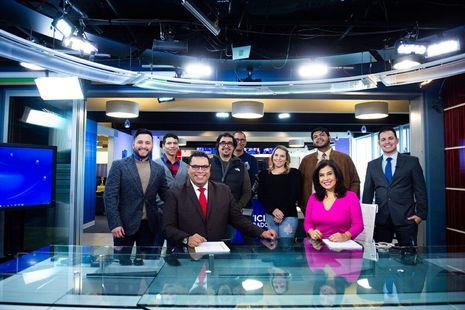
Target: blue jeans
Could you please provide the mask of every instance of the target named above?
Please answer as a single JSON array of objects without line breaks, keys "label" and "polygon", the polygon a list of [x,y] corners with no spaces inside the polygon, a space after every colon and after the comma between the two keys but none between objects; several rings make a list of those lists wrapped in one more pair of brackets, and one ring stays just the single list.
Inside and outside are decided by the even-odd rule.
[{"label": "blue jeans", "polygon": [[285,217],[282,222],[278,224],[274,222],[274,216],[269,214],[266,214],[266,222],[269,229],[271,229],[275,230],[278,235],[279,238],[293,238],[295,235],[298,223],[298,218],[296,217]]}]

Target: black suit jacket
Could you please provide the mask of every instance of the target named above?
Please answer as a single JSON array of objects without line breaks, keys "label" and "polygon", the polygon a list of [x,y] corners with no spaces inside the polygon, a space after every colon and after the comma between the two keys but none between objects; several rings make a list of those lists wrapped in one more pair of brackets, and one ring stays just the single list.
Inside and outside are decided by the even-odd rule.
[{"label": "black suit jacket", "polygon": [[243,216],[228,186],[223,184],[208,181],[207,214],[206,218],[203,216],[200,204],[190,180],[189,180],[181,187],[175,188],[168,191],[167,198],[165,203],[163,219],[163,229],[166,239],[174,243],[180,244],[184,238],[192,235],[196,233],[204,237],[209,241],[218,241],[227,237],[227,227],[228,223],[232,225],[243,233],[253,237],[257,237],[261,235],[263,230],[252,223],[247,217]]},{"label": "black suit jacket", "polygon": [[423,172],[417,157],[407,155],[399,153],[398,156],[395,170],[391,184],[388,184],[383,171],[382,164],[382,156],[368,163],[364,187],[362,203],[373,203],[373,196],[378,206],[378,212],[376,218],[376,224],[382,225],[386,223],[390,214],[394,225],[404,225],[413,223],[406,219],[413,215],[420,216],[424,221],[427,217],[427,202],[426,187]]}]

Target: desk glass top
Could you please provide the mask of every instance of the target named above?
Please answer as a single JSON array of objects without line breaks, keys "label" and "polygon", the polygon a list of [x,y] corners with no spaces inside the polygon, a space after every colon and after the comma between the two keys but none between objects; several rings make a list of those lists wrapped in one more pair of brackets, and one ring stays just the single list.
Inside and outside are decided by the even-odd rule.
[{"label": "desk glass top", "polygon": [[417,306],[463,308],[465,303],[465,253],[448,253],[446,248],[381,248],[365,245],[363,251],[331,251],[325,246],[315,246],[306,239],[296,244],[285,239],[274,243],[247,245],[230,245],[231,252],[227,254],[194,255],[185,249],[174,250],[154,249],[154,254],[144,256],[143,264],[135,265],[128,257],[125,261],[133,264],[121,265],[112,247],[70,246],[52,246],[44,250],[22,255],[3,268],[4,279],[0,281],[0,303],[40,305],[92,306],[153,308],[168,307],[254,307],[287,308],[318,307]]}]

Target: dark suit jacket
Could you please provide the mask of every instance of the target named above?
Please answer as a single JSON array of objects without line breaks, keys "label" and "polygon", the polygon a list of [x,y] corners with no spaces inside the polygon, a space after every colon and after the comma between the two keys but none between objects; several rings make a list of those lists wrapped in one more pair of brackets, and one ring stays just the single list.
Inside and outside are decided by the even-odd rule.
[{"label": "dark suit jacket", "polygon": [[240,209],[227,185],[210,181],[208,183],[207,212],[206,220],[203,215],[200,204],[190,180],[189,180],[181,187],[175,188],[168,191],[167,199],[165,205],[163,219],[163,231],[167,240],[174,243],[180,244],[184,238],[196,233],[204,237],[209,241],[218,241],[227,237],[227,227],[228,223],[239,229],[243,233],[250,236],[257,237],[261,235],[263,230],[252,223],[247,217],[243,216]]},{"label": "dark suit jacket", "polygon": [[395,170],[391,184],[388,184],[383,171],[382,164],[382,156],[368,163],[364,187],[362,203],[373,203],[373,198],[375,195],[375,201],[378,205],[378,212],[376,218],[376,224],[382,225],[386,222],[390,214],[394,225],[404,225],[413,223],[406,219],[410,216],[415,215],[421,217],[424,221],[427,217],[427,204],[426,187],[422,169],[420,165],[417,157],[407,155],[399,153]]},{"label": "dark suit jacket", "polygon": [[157,194],[159,194],[162,200],[166,200],[166,192],[168,189],[165,177],[164,168],[150,160],[150,167],[151,171],[148,185],[144,195],[141,182],[136,165],[135,160],[132,156],[120,160],[114,161],[111,167],[107,181],[104,194],[104,200],[107,218],[110,230],[121,225],[124,229],[126,235],[132,235],[137,232],[142,218],[144,201],[146,208],[148,221],[152,230],[160,229],[157,223],[157,213],[156,202]]}]

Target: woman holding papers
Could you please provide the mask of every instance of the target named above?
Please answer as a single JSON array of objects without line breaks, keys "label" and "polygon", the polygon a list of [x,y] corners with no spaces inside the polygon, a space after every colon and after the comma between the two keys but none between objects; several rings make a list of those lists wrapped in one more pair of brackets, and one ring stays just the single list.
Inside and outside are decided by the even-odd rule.
[{"label": "woman holding papers", "polygon": [[258,177],[258,197],[260,201],[264,206],[266,211],[266,222],[269,228],[275,230],[280,238],[294,238],[298,223],[296,203],[300,196],[301,184],[301,176],[300,171],[294,168],[290,168],[290,156],[286,147],[279,145],[273,150],[271,157],[271,165],[268,170],[262,171]]},{"label": "woman holding papers", "polygon": [[347,190],[344,185],[343,176],[340,169],[333,160],[321,160],[317,166],[313,175],[313,183],[315,187],[315,191],[310,197],[307,203],[306,212],[304,220],[304,228],[309,237],[314,240],[318,240],[326,238],[333,242],[342,242],[354,239],[363,231],[363,221],[360,203],[355,193]]}]

